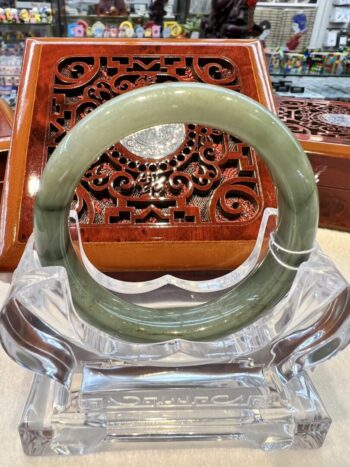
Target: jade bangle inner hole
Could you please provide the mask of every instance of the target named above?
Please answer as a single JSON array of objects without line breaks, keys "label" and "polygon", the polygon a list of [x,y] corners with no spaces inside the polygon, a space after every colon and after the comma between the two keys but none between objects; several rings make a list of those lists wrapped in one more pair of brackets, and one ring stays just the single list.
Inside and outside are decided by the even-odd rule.
[{"label": "jade bangle inner hole", "polygon": [[[120,140],[121,145],[138,158],[149,160],[154,160],[157,173],[162,171],[162,166],[157,164],[157,160],[162,160],[166,157],[178,150],[186,140],[188,134],[193,138],[196,130],[194,124],[164,124],[144,129],[134,133]],[[184,278],[185,281],[198,281],[198,273],[190,271],[186,273],[173,273],[174,278]],[[161,272],[149,272],[145,271],[142,275],[142,282],[160,278],[165,275]],[[210,279],[212,280],[219,279],[222,275],[221,271],[216,273],[210,271],[201,274],[202,280]],[[110,277],[109,281],[114,280],[111,278],[121,279],[125,278],[125,273],[113,273],[112,277],[107,274],[106,276]],[[207,293],[204,301],[220,296],[220,293],[216,292],[211,294]],[[126,154],[127,164],[124,169],[128,171],[128,164],[135,164],[134,159]],[[240,202],[236,199],[231,202],[230,207],[236,209],[240,208]],[[156,197],[159,202],[159,197],[156,192],[155,195],[149,194],[145,203],[151,202],[152,197]],[[271,226],[266,230],[269,232],[273,231],[272,223],[275,229],[276,222],[270,220]],[[197,298],[193,298],[189,295],[187,301],[188,303],[197,302]],[[80,231],[79,221],[77,217],[73,222]],[[246,202],[249,197],[240,194],[242,201]],[[135,303],[138,297],[131,296],[130,301]],[[80,253],[82,253],[83,246],[81,242],[79,245]],[[158,183],[158,180],[151,180],[152,183]],[[90,263],[89,270],[95,267]],[[254,208],[258,207],[253,199]],[[200,133],[207,133],[207,128]],[[192,151],[197,153],[197,146]],[[220,184],[217,181],[214,189]],[[109,151],[113,151],[114,146],[112,146]],[[221,156],[226,156],[223,150]],[[171,173],[168,169],[167,176]],[[213,148],[209,147],[206,149],[210,150]],[[132,283],[136,282],[134,277]],[[212,141],[213,146],[216,141]],[[162,222],[157,222],[158,226]],[[120,155],[125,158],[123,153]],[[85,253],[83,253],[86,259],[87,260]],[[234,140],[234,136],[230,136]],[[136,161],[136,165],[140,164]],[[147,170],[146,166],[143,167]]]},{"label": "jade bangle inner hole", "polygon": [[[134,155],[140,158],[157,161],[173,153],[180,148],[186,139],[186,129],[193,138],[195,130],[195,125],[175,124],[164,124],[141,130],[128,136],[120,141],[121,145]],[[198,277],[198,272],[188,271],[187,273],[175,272],[171,275],[175,280],[179,279],[183,281],[177,291],[177,296],[163,302],[165,308],[167,302],[177,301],[185,306],[202,303],[219,297],[230,289],[237,281],[225,288],[212,291],[213,287],[208,284],[209,290],[200,295],[200,293],[194,294],[185,290],[193,281],[197,282],[212,281],[218,280],[228,282],[223,276],[227,276],[231,273],[203,271]],[[90,263],[88,269],[97,281],[110,286],[105,287],[120,294],[128,301],[136,304],[141,303],[150,308],[155,306],[150,292],[133,293],[128,295],[125,291],[121,292],[117,283],[131,280],[130,285],[139,288],[146,282],[153,281],[165,276],[163,272],[144,272],[135,277],[135,273],[129,274],[122,273],[104,274],[100,272]],[[270,225],[263,227],[261,235],[271,232],[276,228],[276,218],[268,220]],[[84,252],[82,244],[79,240],[79,253],[84,256],[84,263],[88,260]],[[256,249],[260,251],[259,261],[265,254],[261,244]],[[246,261],[251,264],[253,259],[249,256],[239,270],[244,270]],[[73,223],[80,230],[79,220],[75,215]],[[144,303],[145,293],[150,295],[150,302]],[[232,207],[239,208],[238,200],[231,202]],[[202,289],[205,288],[205,284],[201,284]],[[222,156],[226,155],[223,150]],[[257,254],[253,251],[252,256]],[[198,148],[194,148],[195,153]],[[172,295],[167,294],[167,298]],[[156,302],[160,301],[156,297]]]}]

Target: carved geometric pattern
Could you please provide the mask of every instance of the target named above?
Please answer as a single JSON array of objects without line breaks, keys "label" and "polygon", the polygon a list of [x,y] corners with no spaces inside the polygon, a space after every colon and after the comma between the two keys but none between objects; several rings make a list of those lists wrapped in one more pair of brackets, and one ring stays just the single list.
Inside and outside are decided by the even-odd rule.
[{"label": "carved geometric pattern", "polygon": [[[118,142],[101,156],[87,171],[77,189],[73,205],[77,210],[82,224],[149,224],[171,225],[212,223],[217,224],[229,222],[243,224],[252,220],[261,208],[261,189],[255,152],[248,146],[221,131],[187,123],[184,142],[175,152],[164,157],[144,159],[132,153]],[[230,59],[217,57],[187,57],[183,55],[129,56],[116,57],[70,57],[61,59],[56,68],[46,149],[48,158],[67,132],[83,117],[103,103],[114,97],[137,88],[157,83],[183,81],[196,81],[219,85],[238,91],[242,90],[237,66]]]},{"label": "carved geometric pattern", "polygon": [[350,104],[342,103],[338,103],[334,101],[298,99],[288,99],[280,98],[278,102],[279,106],[279,117],[289,128],[295,134],[309,136],[312,140],[312,136],[323,137],[324,140],[328,140],[335,143],[350,144],[350,132],[348,127],[330,123],[323,117],[326,115],[350,115]]}]

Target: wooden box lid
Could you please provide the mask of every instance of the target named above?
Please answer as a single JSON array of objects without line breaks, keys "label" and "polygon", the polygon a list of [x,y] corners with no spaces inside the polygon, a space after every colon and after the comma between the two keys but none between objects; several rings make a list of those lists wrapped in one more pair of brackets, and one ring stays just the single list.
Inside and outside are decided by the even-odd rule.
[{"label": "wooden box lid", "polygon": [[321,154],[329,156],[342,157],[350,157],[350,103],[346,102],[315,99],[304,99],[281,97],[276,98],[279,118],[288,126],[295,136],[301,143],[305,151],[311,154]]},{"label": "wooden box lid", "polygon": [[320,226],[350,231],[350,102],[279,97],[277,102],[279,117],[291,130],[301,143],[309,158],[317,177],[318,183],[320,203]]},{"label": "wooden box lid", "polygon": [[[264,208],[276,205],[274,188],[268,173],[253,149],[230,136],[215,129],[200,127],[189,122],[184,128],[183,140],[177,149],[164,157],[144,159],[120,142],[100,157],[86,173],[77,189],[73,204],[78,211],[86,253],[96,266],[106,271],[129,270],[229,269],[241,263],[251,251],[255,241]],[[2,269],[15,268],[32,231],[34,198],[45,163],[66,133],[89,112],[109,99],[139,87],[167,81],[195,81],[219,85],[248,95],[274,112],[275,107],[262,49],[258,41],[200,40],[112,40],[30,39],[27,43],[11,148],[2,205],[1,253],[0,262]],[[194,190],[176,189],[168,181],[186,176]],[[124,178],[129,183],[119,183]]]}]

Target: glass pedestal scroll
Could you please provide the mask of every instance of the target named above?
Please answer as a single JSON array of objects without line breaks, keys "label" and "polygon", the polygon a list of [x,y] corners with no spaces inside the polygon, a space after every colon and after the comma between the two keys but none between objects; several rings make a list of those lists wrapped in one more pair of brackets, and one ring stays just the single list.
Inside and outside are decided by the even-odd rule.
[{"label": "glass pedestal scroll", "polygon": [[[273,371],[253,370],[231,364],[209,365],[184,369],[182,373],[178,369],[150,367],[125,367],[116,365],[112,367],[86,366],[83,372],[75,374],[76,383],[67,395],[61,385],[40,375],[35,376],[19,428],[24,452],[29,455],[74,455],[85,454],[102,450],[124,448],[134,449],[148,443],[168,443],[190,442],[192,447],[201,441],[227,443],[233,447],[243,446],[267,451],[290,448],[317,448],[321,446],[332,422],[308,376],[305,372],[293,376],[282,386]],[[176,384],[177,378],[181,383]]]}]

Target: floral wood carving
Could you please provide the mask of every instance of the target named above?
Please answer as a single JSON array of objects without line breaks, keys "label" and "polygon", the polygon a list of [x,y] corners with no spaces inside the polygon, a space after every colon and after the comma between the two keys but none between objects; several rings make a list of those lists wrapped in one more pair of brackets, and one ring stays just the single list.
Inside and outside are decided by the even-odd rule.
[{"label": "floral wood carving", "polygon": [[[158,158],[156,153],[152,158],[145,159],[131,152],[119,142],[101,156],[86,173],[77,189],[73,205],[77,210],[82,224],[155,224],[159,225],[241,223],[251,221],[261,209],[261,187],[258,175],[256,155],[253,150],[232,137],[220,131],[188,123],[185,128],[185,138],[179,148],[171,154]],[[82,118],[107,100],[137,88],[157,83],[181,81],[196,81],[220,85],[237,91],[241,90],[240,76],[234,63],[228,58],[172,56],[166,55],[146,56],[91,57],[69,57],[61,59],[57,64],[51,105],[50,126],[47,142],[47,153],[48,157],[67,132]]]}]

